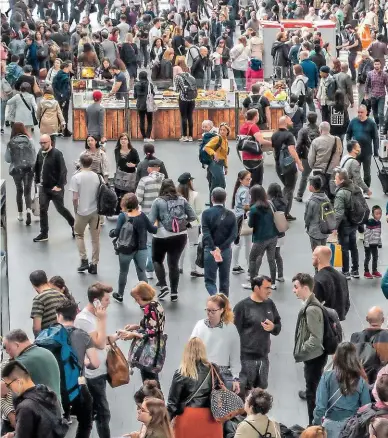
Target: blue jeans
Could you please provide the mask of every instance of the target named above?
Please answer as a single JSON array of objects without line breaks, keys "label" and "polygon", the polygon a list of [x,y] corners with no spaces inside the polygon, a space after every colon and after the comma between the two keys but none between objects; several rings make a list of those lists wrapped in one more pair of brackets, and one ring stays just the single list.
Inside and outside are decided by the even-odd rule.
[{"label": "blue jeans", "polygon": [[224,162],[223,160],[217,161],[212,160],[209,165],[208,168],[211,177],[210,186],[210,196],[214,188],[219,187],[225,188],[226,186],[224,171]]},{"label": "blue jeans", "polygon": [[384,125],[384,114],[385,100],[385,96],[380,96],[382,97],[371,97],[371,105],[373,113],[373,116],[377,125],[382,126]]},{"label": "blue jeans", "polygon": [[345,423],[347,422],[348,418],[339,421],[335,421],[328,418],[325,418],[324,422],[323,420],[322,426],[326,428],[325,429],[327,434],[327,438],[338,438],[339,435]]},{"label": "blue jeans", "polygon": [[216,263],[212,254],[210,254],[210,249],[207,247],[205,247],[204,252],[204,272],[205,286],[210,296],[217,294],[217,287],[216,283],[217,277],[217,269],[219,274],[219,293],[224,293],[227,297],[229,294],[229,283],[230,271],[232,255],[232,251],[230,247],[220,252],[221,253],[223,260],[221,263]]},{"label": "blue jeans", "polygon": [[152,258],[152,242],[153,236],[151,233],[147,233],[147,256],[146,271],[149,272],[153,272],[154,270],[154,268]]},{"label": "blue jeans", "polygon": [[1,99],[0,104],[0,113],[1,129],[3,129],[5,124],[5,116],[6,110],[7,100],[3,99]]},{"label": "blue jeans", "polygon": [[130,264],[134,259],[138,280],[147,282],[146,271],[146,267],[147,255],[148,249],[142,249],[144,250],[139,250],[131,254],[125,254],[119,253],[119,262],[120,270],[118,284],[118,294],[123,297],[124,293],[124,290],[127,282],[127,278]]},{"label": "blue jeans", "polygon": [[350,261],[349,258],[349,251],[350,251],[352,262],[352,267],[351,271],[358,271],[359,267],[359,255],[357,245],[356,235],[357,231],[357,226],[351,226],[347,227],[340,227],[338,231],[338,242],[342,247],[342,262],[343,264],[342,271],[344,274],[349,272]]}]

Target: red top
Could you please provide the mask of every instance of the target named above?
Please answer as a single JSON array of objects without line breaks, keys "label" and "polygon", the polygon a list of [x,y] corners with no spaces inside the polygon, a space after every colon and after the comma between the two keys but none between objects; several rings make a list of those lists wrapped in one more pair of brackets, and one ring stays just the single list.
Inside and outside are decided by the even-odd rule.
[{"label": "red top", "polygon": [[[249,135],[254,136],[254,134],[258,132],[260,133],[260,129],[259,128],[256,124],[249,121],[246,121],[240,128],[240,134],[243,135]],[[262,160],[264,156],[260,155],[252,154],[246,152],[242,152],[242,159],[245,160]]]}]

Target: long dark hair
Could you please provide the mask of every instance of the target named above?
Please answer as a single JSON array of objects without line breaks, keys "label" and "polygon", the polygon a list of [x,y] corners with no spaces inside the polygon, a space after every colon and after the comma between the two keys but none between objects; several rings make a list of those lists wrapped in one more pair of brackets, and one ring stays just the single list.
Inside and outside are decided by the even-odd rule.
[{"label": "long dark hair", "polygon": [[154,145],[150,143],[146,143],[145,145],[144,143],[143,150],[145,155],[148,160],[154,159],[155,149]]},{"label": "long dark hair", "polygon": [[88,150],[90,149],[87,141],[89,137],[93,138],[96,142],[96,149],[99,149],[100,147],[99,139],[96,136],[92,135],[87,135],[86,139],[85,140],[85,149]]},{"label": "long dark hair", "polygon": [[267,195],[269,199],[282,198],[283,198],[283,195],[281,187],[278,183],[271,183],[268,187],[267,191]]},{"label": "long dark hair", "polygon": [[48,282],[60,289],[65,297],[72,302],[75,303],[75,299],[74,298],[70,292],[64,280],[61,276],[53,276]]},{"label": "long dark hair", "polygon": [[190,191],[194,191],[192,180],[190,180],[186,183],[182,184],[180,183],[177,188],[177,192],[182,196],[188,201],[189,199],[189,193]]},{"label": "long dark hair", "polygon": [[267,194],[263,186],[257,184],[253,186],[252,186],[250,190],[251,204],[251,206],[255,205],[257,207],[261,207],[268,208],[269,204]]},{"label": "long dark hair", "polygon": [[344,93],[340,90],[338,90],[335,92],[334,99],[334,106],[338,108],[344,109],[345,105]]},{"label": "long dark hair", "polygon": [[357,354],[355,347],[351,342],[341,342],[338,346],[333,359],[333,368],[342,394],[345,395],[352,394],[356,391],[360,377],[363,377],[367,382],[367,377],[359,360]]},{"label": "long dark hair", "polygon": [[130,151],[133,147],[131,143],[129,134],[125,132],[120,134],[115,147],[115,154],[121,150],[121,145],[120,141],[125,135],[128,139],[128,149],[130,149]]},{"label": "long dark hair", "polygon": [[231,204],[232,210],[235,206],[235,196],[239,187],[241,186],[242,182],[242,181],[250,172],[247,170],[242,170],[238,173],[236,182],[233,190],[232,201],[232,206]]},{"label": "long dark hair", "polygon": [[168,178],[169,179],[164,179],[161,185],[159,193],[159,197],[163,197],[175,199],[179,196],[178,195],[177,190],[173,180]]}]

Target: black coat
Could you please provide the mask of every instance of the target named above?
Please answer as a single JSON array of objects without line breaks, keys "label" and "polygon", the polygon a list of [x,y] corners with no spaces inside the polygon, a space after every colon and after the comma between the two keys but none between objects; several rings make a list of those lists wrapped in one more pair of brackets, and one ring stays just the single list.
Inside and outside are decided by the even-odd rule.
[{"label": "black coat", "polygon": [[139,81],[135,84],[134,89],[134,98],[137,99],[136,106],[137,110],[144,111],[146,111],[147,107],[146,103],[147,99],[148,89],[149,83],[151,87],[151,91],[153,95],[155,94],[153,84],[147,80],[145,81]]},{"label": "black coat", "polygon": [[67,179],[67,170],[65,162],[62,153],[57,148],[52,148],[47,154],[44,165],[43,167],[43,155],[41,149],[38,153],[34,171],[35,175],[35,182],[37,185],[40,181],[40,176],[42,171],[42,184],[43,188],[50,189],[56,186],[62,188],[66,185]]}]

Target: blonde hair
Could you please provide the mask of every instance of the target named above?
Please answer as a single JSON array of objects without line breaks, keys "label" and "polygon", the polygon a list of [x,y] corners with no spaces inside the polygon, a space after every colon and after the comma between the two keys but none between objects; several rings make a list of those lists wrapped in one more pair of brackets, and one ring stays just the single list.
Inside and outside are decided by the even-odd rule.
[{"label": "blonde hair", "polygon": [[201,339],[197,337],[193,337],[185,346],[179,370],[180,374],[185,377],[189,377],[195,380],[199,379],[198,378],[198,373],[197,366],[199,362],[202,362],[203,364],[210,365],[208,359],[207,361],[206,349],[205,345]]},{"label": "blonde hair", "polygon": [[185,60],[185,56],[177,56],[176,58],[175,65],[181,67],[183,71],[184,72],[188,72],[189,70]]},{"label": "blonde hair", "polygon": [[226,295],[222,293],[218,293],[208,298],[207,302],[212,302],[217,304],[220,308],[224,310],[224,311],[221,316],[221,320],[226,324],[233,323],[234,319],[234,315],[231,307],[230,302]]},{"label": "blonde hair", "polygon": [[172,60],[172,59],[174,56],[174,50],[173,48],[169,48],[167,49],[166,49],[163,55],[163,59]]},{"label": "blonde hair", "polygon": [[130,33],[127,33],[125,40],[125,42],[129,43],[133,43],[133,37],[132,33],[128,32]]},{"label": "blonde hair", "polygon": [[183,31],[181,26],[177,26],[174,28],[173,35],[174,36],[181,36],[183,35]]},{"label": "blonde hair", "polygon": [[144,301],[152,301],[155,297],[155,290],[147,283],[143,281],[140,281],[131,291],[131,295],[134,299],[139,298]]}]

